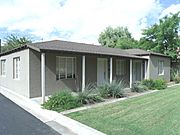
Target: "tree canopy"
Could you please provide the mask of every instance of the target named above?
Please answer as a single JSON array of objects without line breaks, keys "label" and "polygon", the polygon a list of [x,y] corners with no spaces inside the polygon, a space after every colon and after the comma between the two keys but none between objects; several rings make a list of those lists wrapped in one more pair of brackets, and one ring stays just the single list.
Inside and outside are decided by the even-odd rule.
[{"label": "tree canopy", "polygon": [[104,31],[100,33],[98,40],[101,45],[104,46],[112,47],[116,47],[124,49],[135,48],[139,48],[156,52],[168,55],[169,56],[174,60],[177,60],[177,48],[180,47],[180,35],[179,37],[180,31],[180,12],[176,12],[178,13],[167,15],[160,19],[159,18],[159,22],[143,30],[142,31],[142,39],[141,37],[139,41],[137,41],[132,37],[130,32],[128,31],[127,27],[119,27],[113,28],[109,26]]},{"label": "tree canopy", "polygon": [[7,36],[5,39],[5,43],[3,47],[2,45],[2,52],[4,52],[14,49],[12,48],[16,48],[29,43],[32,43],[32,41],[28,38],[24,36],[23,37],[19,37],[14,35],[9,35],[11,36]]},{"label": "tree canopy", "polygon": [[156,52],[157,52],[168,55],[169,56],[173,59],[176,60],[177,58],[177,53],[176,51],[178,46],[179,48],[180,44],[180,36],[179,38],[178,32],[180,32],[180,12],[177,13],[168,15],[159,20],[159,22],[146,29],[144,29],[142,35],[144,36],[139,40],[140,48],[142,48],[146,50],[150,50]]},{"label": "tree canopy", "polygon": [[104,31],[100,33],[98,40],[101,45],[104,46],[111,47],[116,48],[114,47],[125,49],[131,48],[135,47],[135,46],[137,42],[138,41],[135,41],[132,37],[130,32],[129,32],[127,27],[119,27],[113,28],[109,26],[110,27],[107,27]]}]

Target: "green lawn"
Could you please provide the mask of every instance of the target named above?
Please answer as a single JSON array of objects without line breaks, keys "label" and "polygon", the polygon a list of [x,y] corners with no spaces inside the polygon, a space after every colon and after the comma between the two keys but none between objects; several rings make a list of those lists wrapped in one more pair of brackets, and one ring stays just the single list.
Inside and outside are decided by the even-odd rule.
[{"label": "green lawn", "polygon": [[83,111],[78,112],[69,114],[67,116],[72,118],[85,124],[109,135],[180,135],[180,86],[175,86],[164,90],[163,90],[150,94],[135,98],[130,99],[112,104],[107,105],[100,107]]}]

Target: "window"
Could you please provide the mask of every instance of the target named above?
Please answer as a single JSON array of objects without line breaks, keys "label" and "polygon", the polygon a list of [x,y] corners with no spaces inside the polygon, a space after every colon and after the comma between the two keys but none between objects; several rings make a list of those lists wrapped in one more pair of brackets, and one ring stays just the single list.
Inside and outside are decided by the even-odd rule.
[{"label": "window", "polygon": [[20,75],[20,57],[17,57],[13,59],[13,78],[15,79],[19,79]]},{"label": "window", "polygon": [[116,75],[121,76],[126,74],[126,61],[124,60],[116,60]]},{"label": "window", "polygon": [[75,78],[75,58],[73,57],[65,57],[57,56],[56,59],[56,78],[57,80],[61,79],[74,78]]},{"label": "window", "polygon": [[6,74],[6,60],[1,60],[0,67],[0,74],[1,76],[5,76]]},{"label": "window", "polygon": [[158,64],[158,74],[160,75],[164,75],[164,61],[159,61]]}]

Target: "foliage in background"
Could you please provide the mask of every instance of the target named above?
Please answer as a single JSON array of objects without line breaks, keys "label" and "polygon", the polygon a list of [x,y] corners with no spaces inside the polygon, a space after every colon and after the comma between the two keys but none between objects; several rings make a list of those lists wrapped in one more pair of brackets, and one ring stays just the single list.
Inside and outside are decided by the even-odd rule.
[{"label": "foliage in background", "polygon": [[109,26],[110,27],[107,27],[104,31],[100,33],[98,40],[101,45],[104,46],[115,48],[119,48],[126,49],[133,48],[137,45],[137,41],[133,38],[132,37],[130,32],[129,32],[127,27],[119,27],[113,28]]},{"label": "foliage in background", "polygon": [[125,85],[123,81],[121,81],[113,80],[112,83],[107,82],[105,83],[101,86],[97,86],[97,91],[99,91],[101,97],[106,98],[111,97],[115,98],[119,98],[124,97],[124,91]]},{"label": "foliage in background", "polygon": [[11,36],[7,36],[5,39],[5,43],[3,47],[2,45],[2,52],[5,52],[13,49],[24,45],[29,43],[33,43],[32,42],[29,38],[22,36],[24,37],[20,37],[13,35],[9,35]]},{"label": "foliage in background", "polygon": [[149,89],[144,85],[143,86],[142,82],[138,81],[134,83],[133,84],[131,90],[133,92],[143,92]]},{"label": "foliage in background", "polygon": [[155,52],[161,53],[169,56],[175,61],[177,61],[177,53],[176,51],[178,46],[179,48],[180,44],[180,35],[179,37],[178,33],[180,30],[180,12],[178,12],[178,13],[165,16],[163,18],[159,19],[159,22],[155,24],[148,28],[144,29],[142,33],[143,37],[138,41],[137,41],[132,37],[130,32],[129,32],[127,27],[119,27],[113,28],[109,26],[104,31],[100,33],[98,40],[101,45],[104,46],[115,48],[127,49],[134,48],[138,48]]},{"label": "foliage in background", "polygon": [[59,112],[66,110],[71,109],[82,106],[82,105],[79,101],[77,97],[72,95],[70,91],[66,90],[62,90],[64,91],[60,91],[52,96],[52,97],[49,98],[48,101],[41,105],[46,109],[51,110]]},{"label": "foliage in background", "polygon": [[178,34],[178,33],[180,30],[180,12],[179,12],[175,14],[171,14],[168,16],[166,16],[159,20],[159,22],[148,28],[143,30],[143,37],[141,38],[139,42],[140,48],[147,50],[149,50],[160,53],[165,54],[169,56],[174,60],[178,59],[177,58],[177,53],[176,51],[180,44],[180,38]]}]

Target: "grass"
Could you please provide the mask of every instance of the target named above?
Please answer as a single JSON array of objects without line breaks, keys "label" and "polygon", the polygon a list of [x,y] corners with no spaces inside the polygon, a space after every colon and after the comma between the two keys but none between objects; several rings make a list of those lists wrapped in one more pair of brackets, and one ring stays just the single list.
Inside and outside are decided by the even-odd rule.
[{"label": "grass", "polygon": [[160,91],[150,94],[135,98],[130,99],[112,104],[107,105],[96,108],[86,110],[69,114],[67,116],[96,129],[109,135],[180,135],[180,86],[175,86],[167,89],[166,90]]}]

